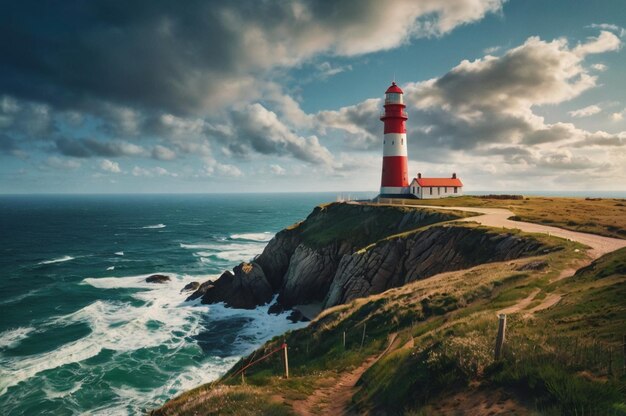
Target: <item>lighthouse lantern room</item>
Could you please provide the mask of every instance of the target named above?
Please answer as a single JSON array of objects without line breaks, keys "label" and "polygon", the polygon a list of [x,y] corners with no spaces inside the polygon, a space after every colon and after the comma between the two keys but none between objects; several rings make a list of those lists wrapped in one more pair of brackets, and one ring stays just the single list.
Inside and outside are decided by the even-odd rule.
[{"label": "lighthouse lantern room", "polygon": [[406,128],[406,120],[408,119],[403,98],[403,90],[394,83],[386,90],[385,97],[384,110],[380,118],[384,125],[383,156],[382,175],[380,193],[380,197],[410,197],[408,175],[408,162]]}]

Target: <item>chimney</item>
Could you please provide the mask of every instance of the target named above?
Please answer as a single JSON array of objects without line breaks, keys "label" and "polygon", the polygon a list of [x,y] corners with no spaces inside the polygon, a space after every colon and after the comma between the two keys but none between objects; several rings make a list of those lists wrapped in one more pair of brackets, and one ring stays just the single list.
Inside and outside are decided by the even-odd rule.
[{"label": "chimney", "polygon": [[420,174],[419,172],[417,175],[418,178],[421,178],[422,176],[421,172]]},{"label": "chimney", "polygon": [[456,179],[457,178],[457,174],[455,173],[453,173],[452,176],[453,179]]}]

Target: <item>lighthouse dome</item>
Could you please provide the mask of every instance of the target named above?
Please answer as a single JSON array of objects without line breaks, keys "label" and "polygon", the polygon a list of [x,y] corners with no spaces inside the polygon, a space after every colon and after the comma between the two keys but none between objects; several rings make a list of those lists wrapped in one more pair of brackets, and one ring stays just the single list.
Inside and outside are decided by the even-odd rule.
[{"label": "lighthouse dome", "polygon": [[401,88],[397,86],[395,82],[392,82],[392,85],[386,90],[386,94],[393,93],[403,94],[403,92]]}]

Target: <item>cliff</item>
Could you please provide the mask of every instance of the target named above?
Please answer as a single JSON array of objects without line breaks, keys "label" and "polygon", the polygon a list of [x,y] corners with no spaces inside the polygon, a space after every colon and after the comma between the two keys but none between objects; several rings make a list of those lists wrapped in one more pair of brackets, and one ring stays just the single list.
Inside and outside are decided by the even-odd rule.
[{"label": "cliff", "polygon": [[459,270],[486,262],[506,260],[535,254],[546,247],[531,237],[521,237],[509,232],[499,232],[465,223],[461,224],[447,223],[469,214],[455,211],[440,212],[426,209],[339,203],[316,207],[304,221],[279,232],[268,244],[263,253],[250,263],[242,263],[231,272],[226,270],[215,282],[205,282],[189,299],[202,298],[203,303],[225,302],[229,306],[239,308],[253,308],[268,302],[278,293],[278,302],[273,310],[279,310],[301,304],[322,303],[324,308],[347,302],[353,299],[374,294],[446,271]]}]

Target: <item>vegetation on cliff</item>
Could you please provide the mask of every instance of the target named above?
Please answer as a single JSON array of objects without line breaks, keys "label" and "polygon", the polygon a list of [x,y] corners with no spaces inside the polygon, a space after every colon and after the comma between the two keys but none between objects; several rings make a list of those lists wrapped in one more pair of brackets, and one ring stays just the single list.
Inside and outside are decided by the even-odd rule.
[{"label": "vegetation on cliff", "polygon": [[526,197],[519,199],[503,199],[473,196],[462,196],[464,197],[427,200],[407,200],[408,204],[427,205],[436,205],[454,207],[495,207],[506,208],[512,211],[515,215],[514,219],[550,225],[571,230],[590,233],[612,237],[626,239],[626,200],[609,198],[584,198],[546,197]]},{"label": "vegetation on cliff", "polygon": [[478,264],[533,255],[549,248],[530,236],[521,237],[512,232],[475,227],[468,223],[459,224],[450,222],[472,214],[453,211],[439,212],[434,210],[403,207],[335,203],[319,207],[304,221],[278,233],[267,246],[262,254],[251,263],[238,266],[233,273],[227,271],[215,282],[204,283],[190,298],[202,297],[204,303],[224,302],[229,306],[251,308],[269,302],[273,293],[278,293],[278,308],[288,308],[296,305],[321,303],[324,308],[343,303],[359,297],[371,295],[446,271],[464,269]]},{"label": "vegetation on cliff", "polygon": [[[347,374],[363,369],[357,388],[349,391],[347,407],[354,411],[381,414],[473,414],[512,411],[516,414],[622,414],[624,410],[626,383],[620,351],[622,333],[626,325],[626,248],[605,256],[568,279],[558,280],[572,260],[583,257],[579,244],[539,236],[546,245],[558,243],[562,249],[537,257],[480,265],[467,270],[445,273],[327,310],[307,327],[270,341],[252,356],[257,356],[285,341],[289,344],[290,379],[282,378],[282,362],[278,356],[249,369],[243,383],[240,377],[228,378],[252,357],[244,359],[217,385],[204,386],[171,401],[155,414],[168,415],[226,413],[236,407],[243,414],[295,414],[307,411],[323,413],[331,408],[335,394],[343,388],[336,384]],[[495,362],[493,353],[498,311],[520,305],[520,310],[510,311],[504,358]],[[551,308],[537,308],[538,304],[522,302],[532,294],[540,302],[556,294],[563,299]],[[396,335],[392,348],[371,365],[363,365],[388,347],[390,335]],[[317,397],[319,391],[327,391],[329,396]]]}]

